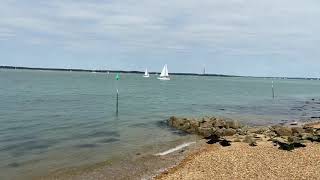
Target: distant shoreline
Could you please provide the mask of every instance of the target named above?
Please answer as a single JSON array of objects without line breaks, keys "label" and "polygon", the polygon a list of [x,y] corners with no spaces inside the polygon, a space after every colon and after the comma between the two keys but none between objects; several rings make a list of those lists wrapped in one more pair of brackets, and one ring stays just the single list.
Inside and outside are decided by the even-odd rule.
[{"label": "distant shoreline", "polygon": [[[144,72],[140,71],[134,71],[114,70],[95,70],[83,69],[63,68],[45,68],[33,67],[13,66],[0,66],[0,69],[6,69],[29,70],[33,70],[52,71],[62,71],[66,72],[70,71],[79,72],[88,72],[107,73],[112,73],[139,74],[144,74]],[[188,73],[169,73],[172,75],[178,75],[197,76],[206,76],[225,77],[238,77],[257,78],[277,79],[289,79],[308,80],[320,80],[320,78],[312,78],[292,77],[268,77],[248,76],[240,76],[234,75],[214,74],[208,74]],[[157,74],[160,72],[148,72],[151,74]]]}]

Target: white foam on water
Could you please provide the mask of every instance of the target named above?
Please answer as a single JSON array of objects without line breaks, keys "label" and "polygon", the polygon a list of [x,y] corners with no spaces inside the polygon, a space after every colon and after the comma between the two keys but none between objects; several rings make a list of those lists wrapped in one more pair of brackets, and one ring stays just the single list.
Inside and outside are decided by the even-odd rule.
[{"label": "white foam on water", "polygon": [[180,145],[176,147],[160,153],[154,155],[159,156],[164,156],[179,150],[186,147],[191,146],[189,145],[193,144],[197,142],[187,142],[189,143],[185,143]]}]

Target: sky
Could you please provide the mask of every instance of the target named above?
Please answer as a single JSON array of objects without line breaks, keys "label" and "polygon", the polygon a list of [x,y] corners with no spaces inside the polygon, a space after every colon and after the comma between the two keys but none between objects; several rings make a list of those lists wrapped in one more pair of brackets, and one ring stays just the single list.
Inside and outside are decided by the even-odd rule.
[{"label": "sky", "polygon": [[205,65],[207,73],[238,75],[263,76],[316,77],[320,77],[320,0],[314,0],[148,0],[49,0],[45,1],[33,0],[0,0],[0,65],[5,65],[37,67],[73,68],[96,69],[129,70],[138,70],[143,71],[146,67],[151,71],[161,71],[164,64],[168,64],[169,72],[187,72],[200,73]]}]

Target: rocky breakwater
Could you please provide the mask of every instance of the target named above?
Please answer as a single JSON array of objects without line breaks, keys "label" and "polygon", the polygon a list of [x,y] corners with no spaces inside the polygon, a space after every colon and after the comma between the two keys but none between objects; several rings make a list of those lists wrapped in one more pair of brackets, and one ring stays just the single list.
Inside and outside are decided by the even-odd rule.
[{"label": "rocky breakwater", "polygon": [[309,141],[312,142],[320,142],[320,130],[319,123],[306,124],[301,126],[284,126],[280,125],[260,127],[252,127],[240,124],[240,122],[235,120],[225,118],[211,117],[204,117],[199,119],[191,118],[184,118],[172,116],[168,121],[169,126],[171,126],[175,128],[188,133],[195,134],[199,135],[209,140],[207,143],[210,144],[219,143],[223,146],[230,146],[232,142],[242,142],[247,143],[251,146],[257,146],[259,141],[268,141],[272,142],[275,146],[279,146],[279,149],[288,150],[293,150],[294,148],[305,147],[305,143]]}]

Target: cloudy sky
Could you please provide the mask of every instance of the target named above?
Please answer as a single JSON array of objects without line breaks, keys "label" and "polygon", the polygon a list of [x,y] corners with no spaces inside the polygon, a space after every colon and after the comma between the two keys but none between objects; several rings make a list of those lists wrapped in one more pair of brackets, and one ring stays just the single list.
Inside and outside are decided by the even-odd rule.
[{"label": "cloudy sky", "polygon": [[164,63],[167,63],[171,72],[201,72],[204,65],[209,73],[264,76],[287,76],[320,77],[320,0],[314,0],[86,0],[49,0],[45,1],[33,0],[0,0],[0,65],[15,65],[20,66],[101,69],[143,70],[146,66],[152,71],[160,71]]}]

